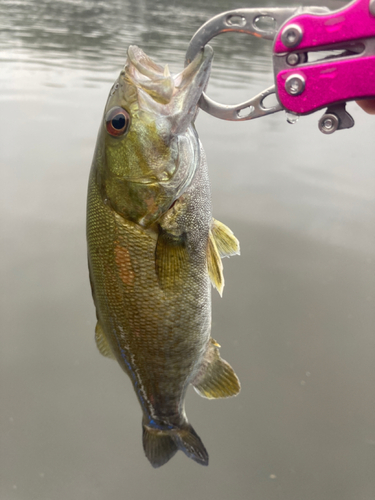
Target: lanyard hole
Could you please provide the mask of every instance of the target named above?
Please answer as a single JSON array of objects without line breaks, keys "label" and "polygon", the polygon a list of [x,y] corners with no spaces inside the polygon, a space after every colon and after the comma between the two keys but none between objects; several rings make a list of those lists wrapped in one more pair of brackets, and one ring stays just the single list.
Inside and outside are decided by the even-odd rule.
[{"label": "lanyard hole", "polygon": [[250,106],[252,105],[248,106],[238,110],[237,113],[238,118],[242,118],[241,119],[250,117],[253,112],[254,114],[255,109],[254,106]]},{"label": "lanyard hole", "polygon": [[256,28],[260,30],[265,32],[276,31],[276,21],[273,17],[268,15],[263,15],[265,16],[259,16],[254,19],[254,24]]},{"label": "lanyard hole", "polygon": [[237,15],[229,15],[226,20],[226,24],[233,27],[244,27],[246,24],[246,20],[243,16]]}]

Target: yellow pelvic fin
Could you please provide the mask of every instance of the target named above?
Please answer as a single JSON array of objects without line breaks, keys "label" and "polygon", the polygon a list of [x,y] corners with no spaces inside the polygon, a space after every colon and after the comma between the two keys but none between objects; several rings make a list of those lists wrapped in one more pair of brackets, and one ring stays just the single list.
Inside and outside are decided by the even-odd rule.
[{"label": "yellow pelvic fin", "polygon": [[218,346],[217,342],[211,338],[206,354],[198,374],[194,381],[192,383],[199,395],[208,399],[223,398],[236,395],[240,392],[240,383],[238,378],[229,364],[220,357]]},{"label": "yellow pelvic fin", "polygon": [[95,339],[97,347],[101,354],[106,357],[110,358],[115,359],[115,357],[110,347],[106,337],[105,336],[104,332],[99,322],[99,320],[96,325],[95,332]]},{"label": "yellow pelvic fin", "polygon": [[218,249],[215,240],[211,231],[210,230],[208,242],[207,263],[208,273],[211,281],[213,285],[218,291],[221,297],[222,296],[224,285],[223,267]]},{"label": "yellow pelvic fin", "polygon": [[240,248],[238,239],[234,235],[232,231],[224,224],[217,220],[213,219],[213,222],[211,230],[212,234],[217,246],[217,248],[221,257],[228,257],[240,254]]},{"label": "yellow pelvic fin", "polygon": [[160,228],[159,235],[155,251],[155,264],[156,272],[160,286],[164,291],[181,282],[183,282],[186,270],[188,269],[188,254],[184,239],[181,237],[173,236]]}]

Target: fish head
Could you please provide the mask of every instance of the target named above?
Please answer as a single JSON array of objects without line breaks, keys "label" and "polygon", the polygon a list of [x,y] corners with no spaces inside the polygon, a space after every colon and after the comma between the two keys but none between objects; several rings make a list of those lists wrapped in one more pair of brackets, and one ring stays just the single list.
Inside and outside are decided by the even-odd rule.
[{"label": "fish head", "polygon": [[108,204],[121,215],[145,227],[154,223],[189,186],[199,162],[199,141],[193,125],[198,109],[198,101],[208,82],[213,54],[212,49],[207,45],[184,70],[175,76],[171,75],[167,66],[163,68],[154,62],[137,46],[129,46],[126,64],[110,91],[98,140],[97,161],[98,177],[103,196]]}]

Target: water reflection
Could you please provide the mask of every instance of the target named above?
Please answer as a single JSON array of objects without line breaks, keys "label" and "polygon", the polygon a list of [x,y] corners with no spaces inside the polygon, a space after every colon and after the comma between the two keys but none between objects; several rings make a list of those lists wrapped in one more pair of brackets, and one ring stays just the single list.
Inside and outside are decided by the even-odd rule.
[{"label": "water reflection", "polygon": [[[0,50],[16,62],[30,62],[30,53],[34,63],[59,66],[72,69],[84,69],[88,72],[96,73],[99,82],[103,73],[122,67],[126,56],[126,49],[129,44],[137,44],[153,56],[157,51],[159,57],[180,69],[188,42],[198,27],[215,13],[233,8],[233,2],[215,2],[215,8],[198,2],[159,2],[155,5],[151,2],[141,1],[136,3],[128,0],[114,0],[110,2],[60,1],[60,2],[43,0],[39,2],[3,2],[4,6],[0,35]],[[244,70],[255,72],[269,70],[270,66],[264,64],[266,60],[265,55],[269,53],[269,43],[255,40],[246,44],[246,36],[230,34],[221,38],[219,44],[215,39],[215,65],[221,80],[237,81],[243,79]],[[248,55],[251,47],[251,59]],[[239,44],[238,37],[243,39]]]},{"label": "water reflection", "polygon": [[[197,1],[192,2],[160,1],[156,3],[149,1],[113,0],[109,2],[41,0],[37,2],[26,0],[17,2],[4,0],[0,28],[0,58],[7,62],[32,65],[39,70],[49,70],[57,66],[66,69],[82,70],[82,79],[87,82],[96,82],[108,81],[108,74],[118,70],[125,62],[127,45],[137,44],[153,57],[157,56],[162,62],[167,61],[174,72],[180,71],[189,40],[198,27],[215,14],[239,6],[232,0],[223,0],[215,2],[214,6]],[[215,62],[211,82],[229,87],[233,82],[245,87],[252,80],[260,80],[259,75],[263,73],[271,73],[270,48],[272,43],[244,35],[229,33],[211,42],[215,50]],[[58,85],[69,85],[69,75],[59,75]],[[262,6],[273,6],[272,1],[262,2]],[[285,0],[276,5],[290,5]]]}]

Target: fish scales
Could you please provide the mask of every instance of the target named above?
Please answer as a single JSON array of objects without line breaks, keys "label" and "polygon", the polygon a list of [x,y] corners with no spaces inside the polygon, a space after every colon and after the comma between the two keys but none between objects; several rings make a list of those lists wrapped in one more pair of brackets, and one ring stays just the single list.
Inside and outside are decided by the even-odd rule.
[{"label": "fish scales", "polygon": [[[203,240],[208,237],[208,221],[205,229],[200,220],[203,231],[199,231],[198,224],[192,241],[188,241],[192,263],[184,277],[184,287],[180,286],[179,282],[165,290],[161,290],[155,271],[155,254],[156,240],[154,234],[122,218],[107,205],[100,205],[100,194],[94,185],[90,190],[89,204],[97,205],[93,212],[101,215],[88,223],[89,247],[96,250],[90,253],[90,267],[95,269],[100,281],[95,284],[95,296],[98,310],[103,312],[100,318],[103,325],[109,324],[115,334],[110,342],[120,362],[123,362],[120,346],[126,346],[128,351],[134,353],[134,368],[142,381],[168,362],[169,368],[158,381],[151,376],[150,383],[157,383],[164,400],[170,400],[172,405],[178,404],[180,410],[188,383],[186,373],[191,373],[205,351],[209,339],[210,317],[210,287],[208,275],[203,271],[206,265],[206,249]],[[205,189],[200,190],[195,188],[196,196],[191,197],[191,201],[203,206],[208,193],[207,174]],[[116,262],[119,248],[126,249],[128,257],[120,267]],[[206,204],[206,220],[210,220],[210,211]],[[166,412],[170,411],[167,404],[161,411]],[[195,222],[195,216],[190,216],[191,222]],[[197,175],[197,181],[203,176]],[[115,266],[112,260],[115,254]],[[178,403],[174,401],[178,397]]]},{"label": "fish scales", "polygon": [[212,218],[209,183],[205,155],[193,125],[199,98],[208,78],[212,54],[208,48],[174,79],[153,62],[137,47],[129,47],[127,64],[111,91],[100,129],[89,181],[87,216],[87,235],[90,278],[97,315],[96,340],[100,352],[105,356],[115,358],[131,379],[143,411],[143,444],[146,455],[154,467],[163,466],[179,449],[199,464],[208,465],[208,454],[202,442],[188,421],[185,413],[184,402],[188,385],[192,384],[200,395],[210,398],[231,396],[239,393],[239,382],[231,367],[219,357],[217,343],[210,338],[211,322],[211,281],[221,291],[223,282],[220,256],[231,255],[239,252],[238,242],[228,228]]}]

